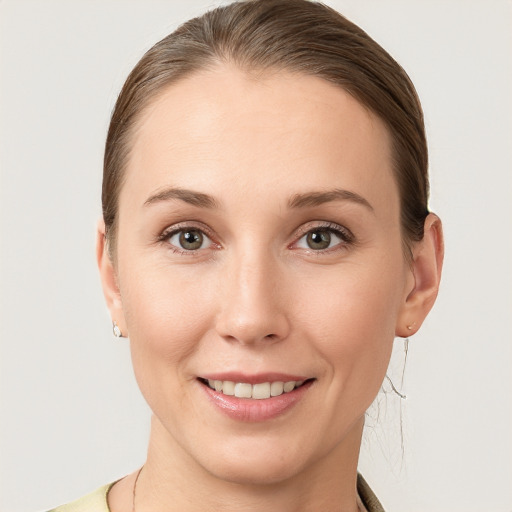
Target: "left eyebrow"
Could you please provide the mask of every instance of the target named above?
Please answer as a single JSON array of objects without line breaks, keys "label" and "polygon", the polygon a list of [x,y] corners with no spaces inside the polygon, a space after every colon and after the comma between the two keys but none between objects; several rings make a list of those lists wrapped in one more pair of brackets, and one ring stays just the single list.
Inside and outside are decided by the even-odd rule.
[{"label": "left eyebrow", "polygon": [[364,206],[372,212],[374,212],[374,209],[370,203],[362,196],[354,192],[342,189],[335,189],[327,191],[312,192],[301,194],[297,194],[291,197],[288,203],[289,208],[302,208],[316,206],[335,201],[350,201]]}]

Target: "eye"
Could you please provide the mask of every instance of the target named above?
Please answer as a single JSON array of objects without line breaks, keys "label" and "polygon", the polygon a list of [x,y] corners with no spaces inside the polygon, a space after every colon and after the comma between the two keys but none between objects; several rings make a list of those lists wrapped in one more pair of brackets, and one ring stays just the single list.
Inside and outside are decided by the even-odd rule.
[{"label": "eye", "polygon": [[344,247],[352,243],[353,238],[350,232],[340,226],[324,226],[316,227],[307,231],[297,242],[295,245],[298,248],[313,251],[323,251],[335,248],[340,245]]},{"label": "eye", "polygon": [[212,240],[200,230],[196,228],[184,228],[173,232],[166,235],[168,242],[173,246],[179,250],[188,251],[194,251],[207,248],[212,245]]},{"label": "eye", "polygon": [[330,248],[335,245],[343,241],[331,230],[323,228],[321,229],[317,229],[310,231],[299,240],[297,244],[298,247],[314,250],[325,250]]}]

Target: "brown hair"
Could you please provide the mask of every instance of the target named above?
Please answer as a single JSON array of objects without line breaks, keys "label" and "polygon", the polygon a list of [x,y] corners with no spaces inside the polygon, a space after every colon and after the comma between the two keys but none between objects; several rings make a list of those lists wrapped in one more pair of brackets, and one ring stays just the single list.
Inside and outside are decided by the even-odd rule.
[{"label": "brown hair", "polygon": [[123,182],[123,174],[130,152],[130,144],[137,121],[146,107],[169,85],[199,70],[214,66],[220,62],[232,62],[243,71],[285,70],[319,77],[341,87],[385,122],[391,135],[393,147],[393,166],[400,197],[402,237],[409,256],[411,242],[423,239],[423,224],[428,212],[428,158],[422,109],[414,87],[406,73],[392,57],[360,28],[332,9],[322,4],[305,0],[246,0],[217,8],[187,22],[152,47],[142,58],[126,80],[113,111],[105,148],[102,196],[103,215],[110,249],[115,251],[116,225],[119,193]]}]

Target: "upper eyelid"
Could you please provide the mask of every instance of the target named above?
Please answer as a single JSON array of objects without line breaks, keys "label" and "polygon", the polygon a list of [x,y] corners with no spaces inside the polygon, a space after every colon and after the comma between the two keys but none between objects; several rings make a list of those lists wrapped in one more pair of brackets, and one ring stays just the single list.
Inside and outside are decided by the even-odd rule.
[{"label": "upper eyelid", "polygon": [[196,221],[184,221],[169,226],[162,230],[159,236],[160,239],[164,239],[178,232],[187,230],[188,229],[195,229],[202,232],[210,238],[213,238],[213,231],[207,226],[204,223]]},{"label": "upper eyelid", "polygon": [[299,227],[296,231],[296,235],[301,237],[312,231],[324,229],[342,233],[346,234],[349,238],[354,238],[352,231],[346,227],[340,224],[334,222],[328,221],[312,221],[304,224]]}]

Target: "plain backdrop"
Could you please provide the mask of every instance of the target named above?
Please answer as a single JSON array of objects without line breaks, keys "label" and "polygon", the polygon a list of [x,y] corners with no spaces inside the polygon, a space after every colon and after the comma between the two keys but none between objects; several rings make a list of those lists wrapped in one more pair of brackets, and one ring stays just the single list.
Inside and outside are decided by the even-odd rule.
[{"label": "plain backdrop", "polygon": [[[0,163],[1,167],[0,442],[0,511],[5,512],[33,512],[64,503],[134,470],[144,461],[150,417],[132,376],[127,342],[113,339],[94,261],[94,229],[100,210],[102,151],[110,113],[124,78],[146,49],[186,19],[217,3],[203,0],[172,1],[142,0],[0,0]],[[425,111],[431,157],[432,209],[443,218],[446,238],[445,272],[438,302],[422,330],[411,339],[405,377],[405,402],[385,390],[369,413],[360,468],[387,509],[394,512],[510,512],[512,508],[512,24],[511,1],[330,0],[326,2],[363,27],[403,65],[417,86]],[[399,383],[403,364],[403,343],[398,339],[389,374]]]}]

